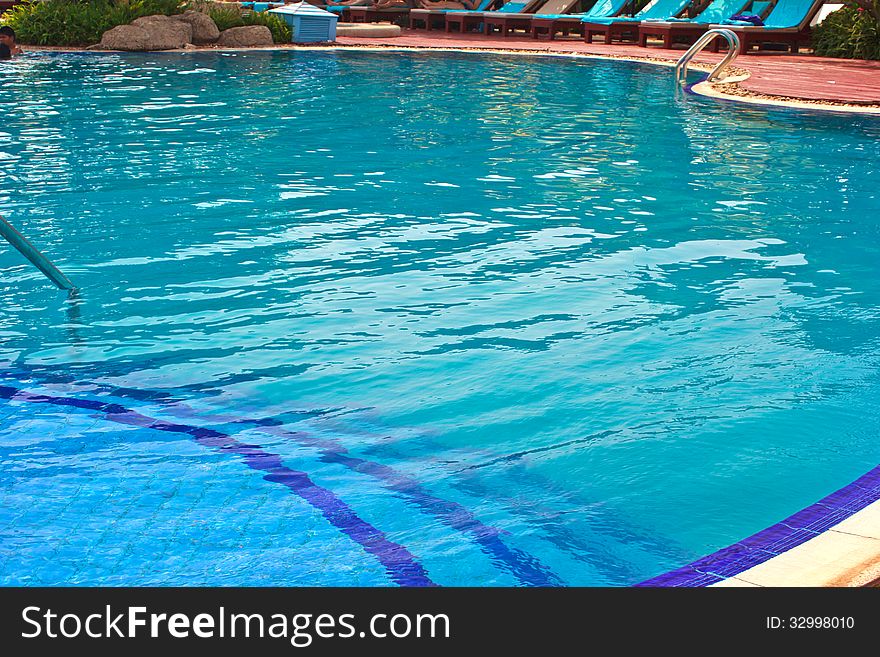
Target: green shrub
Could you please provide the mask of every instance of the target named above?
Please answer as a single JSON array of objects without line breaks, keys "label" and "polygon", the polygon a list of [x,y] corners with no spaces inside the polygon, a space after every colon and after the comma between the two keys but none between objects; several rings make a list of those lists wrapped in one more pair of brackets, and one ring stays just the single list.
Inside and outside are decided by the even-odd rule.
[{"label": "green shrub", "polygon": [[813,30],[812,43],[816,55],[832,57],[880,60],[880,23],[872,13],[856,6],[847,6],[829,15]]},{"label": "green shrub", "polygon": [[263,12],[251,12],[243,15],[243,25],[263,25],[269,28],[272,33],[274,43],[290,43],[292,35],[290,26],[281,17]]},{"label": "green shrub", "polygon": [[241,11],[235,8],[213,6],[209,4],[204,11],[212,18],[221,31],[234,27],[253,25],[264,25],[271,30],[274,43],[289,43],[292,37],[290,26],[280,17],[264,12]]},{"label": "green shrub", "polygon": [[84,46],[99,42],[104,32],[118,25],[127,24],[139,17],[157,14],[169,15],[183,12],[188,6],[187,0],[47,0],[43,2],[30,1],[16,6],[4,13],[0,22],[13,28],[19,41],[24,44],[62,46]]},{"label": "green shrub", "polygon": [[240,9],[228,7],[221,7],[208,5],[205,11],[214,21],[221,32],[232,27],[243,26],[242,13]]},{"label": "green shrub", "polygon": [[[190,0],[47,0],[43,2],[29,0],[5,12],[0,19],[0,24],[8,25],[14,29],[18,39],[22,44],[60,46],[83,46],[98,43],[104,32],[119,25],[128,24],[140,17],[158,14],[169,15],[181,13],[197,3]],[[250,25],[264,25],[270,28],[275,43],[289,43],[291,38],[291,29],[282,18],[265,13],[243,12],[235,8],[221,8],[208,4],[205,10],[215,21],[221,31],[230,27]]]}]

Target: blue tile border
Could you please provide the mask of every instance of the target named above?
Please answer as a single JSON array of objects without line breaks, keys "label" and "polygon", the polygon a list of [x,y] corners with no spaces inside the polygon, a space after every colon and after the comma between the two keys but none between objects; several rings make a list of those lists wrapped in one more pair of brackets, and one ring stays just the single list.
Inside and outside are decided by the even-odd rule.
[{"label": "blue tile border", "polygon": [[636,584],[635,587],[702,587],[717,583],[745,571],[806,542],[880,499],[880,466],[877,466],[848,485],[781,521],[740,541],[697,560],[687,565]]}]

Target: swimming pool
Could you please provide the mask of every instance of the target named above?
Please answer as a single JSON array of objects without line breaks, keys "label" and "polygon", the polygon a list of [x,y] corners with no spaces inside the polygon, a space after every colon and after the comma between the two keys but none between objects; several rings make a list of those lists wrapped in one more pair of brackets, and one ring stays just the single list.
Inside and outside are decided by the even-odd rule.
[{"label": "swimming pool", "polygon": [[480,55],[325,52],[31,55],[0,68],[5,120],[0,131],[0,212],[37,243],[83,291],[70,301],[8,247],[0,250],[0,551],[0,583],[34,585],[630,585],[665,572],[765,528],[850,482],[880,462],[877,413],[880,286],[877,275],[880,120],[752,107],[672,94],[671,73],[635,63]]}]

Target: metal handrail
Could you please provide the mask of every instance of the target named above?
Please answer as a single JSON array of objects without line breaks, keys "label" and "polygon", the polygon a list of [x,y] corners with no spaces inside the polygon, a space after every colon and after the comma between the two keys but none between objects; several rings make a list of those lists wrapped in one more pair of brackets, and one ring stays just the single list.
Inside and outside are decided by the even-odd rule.
[{"label": "metal handrail", "polygon": [[675,67],[675,77],[676,85],[682,85],[686,78],[688,65],[692,58],[715,38],[722,35],[728,42],[728,52],[718,65],[714,68],[707,78],[707,81],[713,81],[719,77],[721,70],[733,61],[739,53],[740,47],[740,41],[738,35],[731,30],[722,28],[715,28],[709,30],[700,37],[678,61]]},{"label": "metal handrail", "polygon": [[76,288],[63,273],[6,220],[0,215],[0,235],[7,240],[58,287],[65,290],[76,290]]}]

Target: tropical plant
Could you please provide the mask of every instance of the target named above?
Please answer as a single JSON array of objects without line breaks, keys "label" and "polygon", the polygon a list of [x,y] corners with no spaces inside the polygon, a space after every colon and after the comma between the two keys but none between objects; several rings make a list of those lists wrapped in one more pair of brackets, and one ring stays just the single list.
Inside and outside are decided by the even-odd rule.
[{"label": "tropical plant", "polygon": [[289,43],[291,39],[291,28],[281,17],[264,12],[243,11],[239,9],[215,5],[209,2],[203,9],[216,23],[220,31],[235,27],[251,25],[264,25],[271,30],[274,43]]},{"label": "tropical plant", "polygon": [[80,46],[93,44],[99,41],[104,32],[118,25],[127,24],[139,17],[158,14],[170,15],[180,13],[188,7],[188,0],[29,0],[15,6],[0,17],[0,22],[13,28],[19,41],[25,44],[63,46]]},{"label": "tropical plant", "polygon": [[879,60],[880,56],[880,0],[854,0],[843,8],[828,15],[813,31],[812,43],[815,53],[821,56]]},{"label": "tropical plant", "polygon": [[4,13],[0,19],[0,24],[8,25],[14,29],[18,40],[23,44],[58,46],[85,46],[99,42],[104,32],[119,25],[128,24],[140,17],[158,14],[169,15],[178,14],[197,5],[203,11],[213,18],[221,31],[230,27],[253,25],[263,25],[269,28],[276,43],[289,43],[291,38],[290,27],[279,17],[265,13],[243,12],[237,8],[222,7],[196,0],[27,0]]}]

